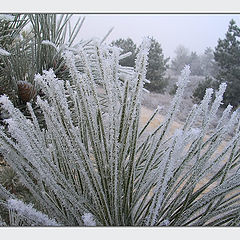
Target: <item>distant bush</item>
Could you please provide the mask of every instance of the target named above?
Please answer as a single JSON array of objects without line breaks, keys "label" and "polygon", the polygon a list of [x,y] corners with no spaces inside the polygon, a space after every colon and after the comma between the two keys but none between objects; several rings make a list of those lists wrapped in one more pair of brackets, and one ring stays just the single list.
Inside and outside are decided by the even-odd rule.
[{"label": "distant bush", "polygon": [[206,77],[205,80],[202,81],[198,83],[197,87],[195,88],[193,92],[192,97],[194,100],[195,101],[199,103],[203,98],[205,94],[207,88],[211,88],[215,87],[214,81],[213,78],[209,77]]},{"label": "distant bush", "polygon": [[177,86],[175,83],[170,90],[169,93],[171,95],[175,95],[176,92],[178,87]]}]

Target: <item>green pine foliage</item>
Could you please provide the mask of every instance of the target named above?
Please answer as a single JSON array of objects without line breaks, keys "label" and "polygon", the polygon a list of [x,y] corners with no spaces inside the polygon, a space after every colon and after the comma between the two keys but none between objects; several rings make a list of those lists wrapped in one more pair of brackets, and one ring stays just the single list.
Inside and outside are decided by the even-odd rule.
[{"label": "green pine foliage", "polygon": [[159,42],[153,38],[149,39],[151,41],[148,58],[149,58],[148,65],[147,73],[146,78],[151,82],[145,84],[145,88],[153,92],[162,93],[164,93],[166,87],[167,87],[168,83],[168,79],[165,75],[165,73],[168,67],[168,64],[169,58],[164,58],[164,56],[163,51]]},{"label": "green pine foliage", "polygon": [[[26,116],[30,117],[30,114],[26,107],[26,101],[23,102],[18,88],[18,82],[23,81],[27,84],[30,83],[30,88],[33,88],[37,95],[42,94],[41,89],[34,83],[34,78],[37,73],[41,73],[45,70],[53,69],[56,76],[62,79],[69,79],[69,73],[62,56],[61,52],[65,45],[72,46],[84,22],[85,18],[79,17],[74,26],[71,26],[70,21],[73,14],[27,14],[15,16],[14,23],[6,25],[4,20],[5,28],[10,32],[14,31],[15,38],[7,48],[9,55],[5,56],[1,56],[2,65],[0,68],[0,86],[4,86],[4,88],[0,94],[5,94],[9,96],[14,105],[20,109]],[[44,125],[44,120],[40,110],[35,103],[33,107],[41,124],[41,126]],[[35,102],[36,98],[34,95],[27,101]],[[4,112],[2,111],[0,105],[0,120],[3,118]]]},{"label": "green pine foliage", "polygon": [[[2,64],[0,71],[1,85],[6,85],[6,91],[1,92],[8,95],[15,104],[15,105],[19,105],[17,86],[17,81],[25,81],[34,84],[34,76],[38,73],[42,73],[43,70],[52,68],[58,77],[66,79],[68,74],[63,62],[63,59],[60,54],[61,48],[66,42],[70,46],[72,45],[84,21],[84,18],[79,18],[74,27],[72,28],[69,22],[73,14],[63,14],[59,15],[55,14],[25,14],[24,16],[20,15],[14,19],[14,24],[9,24],[5,27],[10,32],[14,31],[15,40],[12,40],[10,45],[6,43],[2,44],[3,48],[9,52],[9,56],[1,56]],[[51,41],[54,45],[48,45],[44,44],[44,41]],[[27,25],[30,30],[26,30],[22,31],[23,27]],[[10,42],[6,38],[4,41]],[[8,81],[8,84],[2,84]]]},{"label": "green pine foliage", "polygon": [[211,88],[215,88],[216,82],[213,78],[209,77],[206,77],[203,81],[199,82],[197,86],[194,90],[192,96],[192,97],[194,100],[194,101],[199,103],[203,98],[205,94],[206,90],[206,89]]},{"label": "green pine foliage", "polygon": [[218,82],[218,85],[223,82],[225,82],[229,85],[224,96],[224,104],[226,107],[229,103],[235,107],[239,106],[240,96],[240,64],[239,66],[240,58],[240,29],[234,20],[231,20],[226,34],[224,39],[219,39],[217,47],[215,48],[214,55],[215,60],[217,63],[219,68],[219,72],[216,78]]},{"label": "green pine foliage", "polygon": [[[7,17],[3,17],[6,16],[0,13],[0,48],[8,53],[9,54],[5,55],[0,54],[0,95],[4,94],[8,94],[14,102],[14,97],[16,94],[16,87],[17,89],[15,78],[11,77],[11,73],[15,72],[13,69],[14,65],[14,61],[11,65],[6,64],[8,63],[9,56],[11,52],[15,46],[16,42],[18,42],[20,38],[20,34],[21,32],[28,23],[29,21],[26,14],[12,14],[6,15]],[[21,63],[23,61],[24,63],[24,59],[21,59]],[[14,56],[17,52],[13,52]]]},{"label": "green pine foliage", "polygon": [[137,46],[133,41],[131,38],[123,39],[121,38],[114,41],[112,41],[111,45],[119,47],[122,51],[121,53],[123,54],[131,52],[130,53],[132,54],[126,58],[120,60],[120,64],[123,66],[134,67],[135,65],[136,56],[138,51]]},{"label": "green pine foliage", "polygon": [[[168,84],[168,79],[165,75],[165,73],[168,67],[168,64],[169,58],[164,59],[164,56],[163,51],[159,42],[153,38],[151,38],[151,43],[148,57],[149,61],[148,60],[147,79],[147,80],[151,81],[145,84],[145,88],[153,92],[163,93]],[[130,52],[132,53],[131,55],[124,59],[120,60],[120,64],[124,66],[133,67],[135,66],[136,56],[139,50],[139,49],[130,37],[125,40],[126,39],[119,39],[115,41],[112,42],[112,45],[120,48],[123,50],[122,53],[123,54]]]}]

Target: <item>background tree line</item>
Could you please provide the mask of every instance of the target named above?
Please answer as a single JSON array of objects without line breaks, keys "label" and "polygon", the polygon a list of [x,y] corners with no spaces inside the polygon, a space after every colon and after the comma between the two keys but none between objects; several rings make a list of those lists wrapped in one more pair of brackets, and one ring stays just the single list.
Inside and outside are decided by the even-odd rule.
[{"label": "background tree line", "polygon": [[[170,57],[166,58],[163,53],[163,50],[160,43],[155,39],[151,37],[151,45],[148,57],[149,57],[149,61],[147,73],[147,78],[150,82],[145,85],[145,88],[153,92],[164,93],[171,78],[165,73],[169,68],[173,74],[178,75],[180,74],[185,65],[189,65],[191,70],[191,75],[199,76],[203,76],[206,78],[198,84],[193,94],[193,98],[198,101],[202,99],[205,93],[206,88],[212,87],[212,88],[217,89],[221,83],[226,82],[228,86],[224,96],[224,106],[231,105],[236,108],[238,107],[240,99],[240,33],[240,29],[234,20],[231,20],[226,34],[224,39],[219,39],[217,46],[213,49],[207,46],[204,53],[199,55],[194,51],[190,52],[189,49],[182,45],[178,46],[175,51],[175,56],[170,62]],[[131,56],[121,61],[120,64],[131,67],[134,66],[136,55],[138,51],[138,48],[131,38],[123,39],[121,38],[112,42],[112,45],[116,45],[122,49],[123,53],[132,52]]]},{"label": "background tree line", "polygon": [[[165,73],[166,71],[169,67],[168,63],[170,58],[165,58],[161,45],[156,39],[152,38],[151,39],[151,43],[149,52],[148,57],[149,58],[147,72],[146,78],[151,82],[145,84],[145,88],[151,91],[156,92],[163,93],[168,83],[168,79],[166,78]],[[120,64],[124,66],[133,67],[135,66],[135,62],[136,56],[139,51],[139,47],[135,44],[131,38],[123,39],[121,38],[117,40],[112,42],[111,45],[116,46],[122,49],[122,53],[132,52],[132,55],[120,61]]]},{"label": "background tree line", "polygon": [[199,55],[195,52],[194,51],[190,52],[189,49],[182,45],[180,45],[176,48],[175,53],[175,57],[172,61],[171,64],[171,68],[175,74],[179,75],[182,69],[183,69],[185,65],[190,65],[191,73],[191,75],[202,76],[207,76],[205,77],[213,76],[217,71],[217,64],[214,58],[214,50],[208,46],[205,50],[203,54]]},{"label": "background tree line", "polygon": [[[195,52],[190,52],[189,49],[182,45],[178,46],[175,51],[175,57],[170,62],[170,57],[165,57],[160,43],[155,39],[151,37],[151,44],[149,54],[148,56],[149,60],[147,71],[147,79],[151,82],[146,84],[145,83],[145,88],[153,92],[160,93],[164,93],[168,85],[171,77],[166,74],[167,70],[170,69],[174,75],[180,75],[181,72],[185,65],[190,65],[191,75],[210,77],[213,77],[217,72],[218,67],[216,62],[214,58],[214,53],[213,48],[207,47],[205,51],[202,55],[199,55]],[[135,63],[136,56],[139,50],[139,49],[135,42],[130,38],[125,39],[121,38],[114,41],[110,44],[116,46],[122,49],[123,54],[128,52],[132,52],[132,55],[120,61],[120,64],[124,66],[133,67]]]},{"label": "background tree line", "polygon": [[[145,84],[145,88],[153,92],[164,93],[171,79],[171,75],[167,74],[168,68],[174,75],[179,75],[185,65],[190,65],[191,75],[200,76],[204,76],[205,80],[200,82],[194,91],[193,96],[197,101],[201,100],[207,87],[211,87],[217,89],[222,82],[227,82],[228,86],[224,98],[224,105],[230,104],[238,108],[240,95],[240,69],[239,65],[240,55],[240,30],[235,21],[231,19],[226,35],[224,39],[219,39],[217,46],[213,49],[209,47],[206,48],[203,54],[198,54],[194,51],[190,51],[187,47],[180,45],[176,48],[174,58],[165,57],[160,43],[152,37],[150,49],[148,57],[149,61],[147,72],[147,79],[151,82]],[[1,54],[0,59],[0,79],[5,82],[0,87],[0,95],[5,93],[16,96],[16,83],[14,79],[18,79],[30,81],[36,72],[41,72],[42,67],[47,68],[51,67],[55,69],[56,74],[60,75],[62,61],[58,57],[53,48],[40,44],[43,39],[49,39],[58,46],[64,38],[63,30],[58,31],[53,23],[51,30],[61,40],[50,39],[44,28],[40,29],[43,34],[37,35],[32,32],[28,34],[22,30],[28,21],[37,26],[36,20],[33,16],[29,19],[24,14],[20,20],[20,15],[13,15],[14,21],[10,22],[3,19],[0,22],[0,30],[1,34],[0,41],[0,48],[7,50],[11,49],[12,55],[7,58]],[[122,53],[132,52],[132,55],[120,61],[120,65],[131,67],[135,66],[135,61],[139,48],[131,38],[124,39],[120,38],[110,43],[122,49]],[[43,25],[47,23],[48,19],[47,15],[43,15],[39,21],[43,22]],[[42,55],[49,55],[46,62],[42,62]],[[69,16],[62,20],[63,29],[69,17]],[[74,30],[71,36],[71,43],[75,36]],[[16,37],[21,32],[22,41]],[[50,22],[54,20],[51,15]],[[19,59],[21,59],[21,64],[19,64]],[[77,25],[81,26],[81,22]],[[32,62],[36,65],[31,65]]]},{"label": "background tree line", "polygon": [[[240,29],[234,20],[231,20],[230,22],[224,39],[219,39],[216,47],[213,53],[215,64],[216,64],[215,69],[210,76],[207,76],[204,81],[200,83],[193,94],[194,97],[199,100],[202,99],[204,92],[206,88],[211,87],[217,89],[221,83],[226,82],[227,84],[227,88],[223,100],[225,107],[230,104],[236,109],[239,105],[240,99],[240,38]],[[205,61],[206,66],[208,61]]]}]

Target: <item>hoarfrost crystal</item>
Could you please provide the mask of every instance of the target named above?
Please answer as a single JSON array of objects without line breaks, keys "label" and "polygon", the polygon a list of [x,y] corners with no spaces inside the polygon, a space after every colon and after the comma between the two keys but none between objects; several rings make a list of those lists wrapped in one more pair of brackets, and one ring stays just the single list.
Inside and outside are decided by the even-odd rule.
[{"label": "hoarfrost crystal", "polygon": [[82,217],[82,219],[84,223],[85,226],[96,226],[96,223],[92,214],[90,213],[85,213]]},{"label": "hoarfrost crystal", "polygon": [[1,48],[0,49],[0,55],[5,56],[9,56],[12,54],[7,51]]},{"label": "hoarfrost crystal", "polygon": [[14,17],[15,18],[13,15],[7,14],[0,14],[0,22],[1,20],[6,21],[14,21]]},{"label": "hoarfrost crystal", "polygon": [[45,226],[60,226],[55,220],[51,219],[48,218],[48,216],[40,212],[35,210],[31,204],[25,205],[22,201],[14,199],[10,199],[6,202],[8,203],[8,208],[15,211],[21,216],[25,217],[35,222],[36,222],[37,226],[39,224]]},{"label": "hoarfrost crystal", "polygon": [[58,50],[57,46],[52,42],[48,40],[43,40],[42,43],[44,45],[48,45],[53,47]]}]

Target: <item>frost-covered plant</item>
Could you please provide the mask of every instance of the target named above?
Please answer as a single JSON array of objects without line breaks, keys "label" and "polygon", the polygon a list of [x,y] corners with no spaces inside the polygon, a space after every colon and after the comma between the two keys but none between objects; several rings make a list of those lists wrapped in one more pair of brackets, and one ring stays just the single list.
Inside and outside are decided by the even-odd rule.
[{"label": "frost-covered plant", "polygon": [[[11,49],[12,49],[15,42],[18,41],[20,33],[26,25],[27,25],[28,21],[26,14],[0,14],[0,96],[4,93],[9,93],[10,96],[13,93],[14,85],[12,78],[6,77],[5,78],[6,72],[9,72],[18,71],[13,68],[14,63],[10,66],[7,67],[5,63],[6,59],[11,58],[13,57]],[[0,111],[0,116],[1,114],[1,109]]]},{"label": "frost-covered plant", "polygon": [[94,220],[93,215],[90,213],[85,213],[82,217],[82,219],[84,223],[85,226],[96,226],[96,224]]},{"label": "frost-covered plant", "polygon": [[[16,106],[20,107],[21,103],[19,103],[18,98],[22,99],[18,94],[18,88],[17,83],[20,81],[26,81],[30,83],[34,83],[34,75],[37,73],[42,73],[42,70],[52,68],[57,76],[67,78],[68,75],[65,71],[63,60],[59,53],[61,48],[66,42],[70,45],[72,45],[85,19],[80,17],[75,24],[71,27],[70,20],[73,14],[50,14],[41,13],[37,14],[17,14],[13,23],[7,25],[6,21],[1,20],[1,13],[0,15],[0,33],[7,36],[0,37],[0,84],[5,88],[0,91],[1,96],[4,93],[9,96]],[[51,46],[47,45],[46,43],[51,41],[52,42]],[[9,45],[9,34],[12,40]],[[27,25],[29,30],[23,29]],[[56,46],[59,49],[56,49],[52,46]],[[13,40],[12,34],[15,38]],[[2,28],[1,27],[4,24]]]},{"label": "frost-covered plant", "polygon": [[[46,219],[40,224],[52,225],[48,223],[70,226],[80,225],[97,226],[167,226],[204,225],[208,226],[223,225],[240,225],[239,168],[239,147],[240,127],[237,112],[231,113],[232,106],[227,107],[212,134],[208,134],[210,123],[216,121],[216,113],[221,104],[223,94],[226,88],[225,84],[221,85],[212,104],[210,104],[213,90],[208,88],[204,98],[199,105],[194,105],[183,126],[172,134],[169,130],[177,113],[180,109],[185,87],[189,79],[190,71],[188,66],[183,70],[178,82],[178,88],[166,118],[152,133],[147,131],[149,125],[160,109],[155,111],[145,126],[140,126],[141,100],[145,80],[149,42],[145,40],[142,44],[136,60],[135,68],[123,67],[119,65],[120,53],[119,49],[95,42],[75,48],[66,48],[63,56],[71,76],[70,80],[64,81],[57,78],[52,70],[44,71],[42,75],[36,75],[35,80],[45,94],[46,99],[36,98],[44,116],[46,127],[41,129],[30,103],[26,104],[32,119],[27,119],[9,100],[5,95],[0,98],[0,102],[10,117],[6,121],[9,127],[0,130],[0,150],[7,162],[19,176],[23,184],[27,187],[38,204],[36,212],[31,205],[24,204],[0,185],[0,194],[3,206],[10,208],[10,218],[17,213],[17,220],[13,219],[14,224],[28,225],[39,223],[40,219]],[[229,141],[224,141],[229,132],[232,137]],[[202,124],[197,128],[195,122]]]},{"label": "frost-covered plant", "polygon": [[25,205],[22,201],[14,199],[8,199],[7,204],[7,208],[9,209],[10,213],[10,224],[13,225],[19,226],[20,225],[41,226],[59,226],[59,224],[57,224],[55,220],[49,219],[48,216],[42,213],[37,211],[33,208],[31,204]]}]

